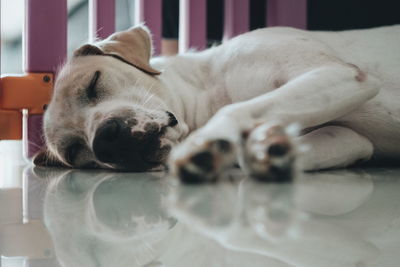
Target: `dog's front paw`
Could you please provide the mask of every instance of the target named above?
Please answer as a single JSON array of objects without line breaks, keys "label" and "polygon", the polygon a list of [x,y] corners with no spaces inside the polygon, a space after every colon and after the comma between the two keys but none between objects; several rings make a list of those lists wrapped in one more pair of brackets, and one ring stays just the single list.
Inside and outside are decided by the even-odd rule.
[{"label": "dog's front paw", "polygon": [[174,149],[171,154],[169,162],[171,172],[180,178],[184,183],[197,183],[212,182],[216,181],[221,172],[235,163],[236,157],[235,146],[233,142],[223,139],[210,139],[192,135]]},{"label": "dog's front paw", "polygon": [[242,160],[245,168],[248,173],[255,178],[261,181],[288,182],[293,179],[295,168],[295,146],[292,138],[282,126],[276,125],[262,124],[251,131],[247,137],[245,137],[243,158]]}]

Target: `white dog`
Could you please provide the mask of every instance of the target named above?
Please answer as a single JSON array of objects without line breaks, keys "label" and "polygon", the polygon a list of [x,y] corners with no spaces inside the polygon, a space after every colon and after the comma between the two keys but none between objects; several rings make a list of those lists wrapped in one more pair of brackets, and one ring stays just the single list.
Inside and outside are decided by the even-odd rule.
[{"label": "white dog", "polygon": [[[214,179],[221,171],[238,161],[245,170],[256,177],[279,178],[291,173],[295,157],[301,170],[314,170],[347,166],[362,160],[400,157],[400,26],[339,32],[312,32],[282,27],[257,30],[241,35],[219,46],[200,52],[153,59],[150,64],[152,48],[148,30],[142,26],[113,34],[106,40],[90,45],[85,45],[76,51],[73,58],[65,64],[58,76],[53,97],[45,114],[44,129],[48,151],[37,155],[35,163],[45,165],[58,164],[74,167],[97,167],[141,171],[162,169],[168,157],[171,169],[187,182],[197,182]],[[291,137],[286,130],[293,122],[301,126],[300,137]],[[308,144],[309,150],[303,153],[295,153],[297,143]]]}]

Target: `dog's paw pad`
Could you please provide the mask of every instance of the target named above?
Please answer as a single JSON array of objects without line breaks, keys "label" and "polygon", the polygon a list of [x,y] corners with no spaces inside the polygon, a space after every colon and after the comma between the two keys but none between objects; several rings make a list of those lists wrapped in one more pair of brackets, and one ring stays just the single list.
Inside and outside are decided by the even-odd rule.
[{"label": "dog's paw pad", "polygon": [[222,139],[216,139],[214,140],[185,142],[180,145],[172,152],[170,160],[170,165],[172,172],[180,178],[184,183],[197,183],[212,182],[216,181],[221,172],[228,167],[234,164],[235,160],[235,149],[232,142]]},{"label": "dog's paw pad", "polygon": [[222,139],[218,139],[213,141],[217,149],[222,153],[231,153],[233,150],[233,144],[230,142],[226,140]]},{"label": "dog's paw pad", "polygon": [[280,126],[273,126],[265,124],[257,127],[248,135],[245,141],[244,153],[244,157],[243,161],[246,169],[255,179],[262,181],[287,182],[292,180],[294,173],[295,147],[291,137],[286,132],[284,128]]},{"label": "dog's paw pad", "polygon": [[281,143],[272,143],[267,149],[267,153],[272,157],[277,157],[284,156],[288,153],[289,153],[291,148],[289,144],[285,142]]},{"label": "dog's paw pad", "polygon": [[200,152],[194,155],[189,159],[191,162],[192,163],[206,172],[210,172],[213,171],[214,167],[214,158],[213,154],[209,151],[202,151],[204,152]]}]

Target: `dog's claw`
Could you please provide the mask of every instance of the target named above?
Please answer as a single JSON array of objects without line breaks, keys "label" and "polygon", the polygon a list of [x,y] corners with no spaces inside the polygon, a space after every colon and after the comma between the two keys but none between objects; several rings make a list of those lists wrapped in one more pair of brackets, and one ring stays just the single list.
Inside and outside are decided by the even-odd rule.
[{"label": "dog's claw", "polygon": [[189,138],[172,151],[170,159],[170,168],[172,172],[180,178],[182,182],[194,184],[209,182],[215,182],[223,170],[233,165],[236,159],[235,152],[235,148],[233,143],[224,139],[204,140],[196,138]]},{"label": "dog's claw", "polygon": [[281,126],[264,124],[257,127],[253,130],[245,141],[244,147],[243,162],[244,166],[248,173],[256,179],[261,181],[284,182],[289,182],[293,180],[295,165],[295,148],[290,136],[285,131]]}]

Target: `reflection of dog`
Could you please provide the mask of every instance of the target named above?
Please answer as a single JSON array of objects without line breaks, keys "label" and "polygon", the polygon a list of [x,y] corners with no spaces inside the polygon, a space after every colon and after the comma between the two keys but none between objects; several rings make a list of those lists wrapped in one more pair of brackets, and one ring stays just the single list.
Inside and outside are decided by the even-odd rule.
[{"label": "reflection of dog", "polygon": [[[172,187],[169,199],[170,212],[182,223],[217,241],[227,247],[239,251],[253,252],[267,256],[276,262],[265,262],[263,266],[355,266],[360,262],[375,262],[379,254],[376,244],[382,241],[372,240],[360,233],[368,234],[377,225],[370,213],[376,207],[374,202],[369,202],[373,193],[373,185],[372,178],[366,173],[344,170],[336,171],[315,172],[300,174],[297,178],[296,183],[277,184],[256,182],[250,179],[241,179],[239,183],[223,182],[198,186],[180,186]],[[338,223],[343,214],[352,220],[342,221],[339,228]],[[385,225],[392,220],[384,216],[382,223]],[[335,247],[334,253],[329,253],[328,247]],[[358,232],[353,231],[356,224]],[[363,223],[367,219],[369,226]],[[359,209],[364,210],[360,216]],[[375,177],[381,178],[381,173]]]},{"label": "reflection of dog", "polygon": [[124,173],[115,174],[103,172],[99,173],[91,171],[66,171],[50,174],[50,183],[46,191],[44,206],[45,223],[53,239],[57,257],[62,266],[142,266],[156,259],[167,251],[162,249],[170,245],[170,237],[180,233],[173,229],[177,221],[165,213],[161,199],[168,191],[162,179],[158,179],[151,175],[130,175],[129,180]]},{"label": "reflection of dog", "polygon": [[[172,146],[183,140],[189,132],[200,128],[173,151],[171,158],[172,168],[185,179],[210,179],[238,159],[245,169],[254,174],[280,173],[290,168],[294,155],[292,139],[283,128],[296,121],[302,126],[300,141],[309,144],[311,149],[300,156],[301,169],[308,170],[347,166],[357,161],[378,157],[398,157],[400,153],[400,112],[398,105],[400,98],[400,47],[400,25],[373,29],[331,33],[302,31],[289,28],[273,28],[259,30],[244,34],[222,45],[202,52],[155,59],[150,66],[151,44],[147,30],[142,26],[114,34],[104,41],[81,47],[59,73],[53,98],[45,115],[44,127],[48,151],[36,158],[36,163],[60,164],[76,167],[94,166],[138,171],[159,169],[166,159]],[[162,74],[154,68],[163,70]]]},{"label": "reflection of dog", "polygon": [[185,266],[199,267],[204,266],[254,266],[258,267],[265,266],[265,262],[273,262],[277,260],[249,252],[240,252],[224,247],[216,241],[208,239],[182,224],[169,214],[166,202],[170,197],[170,186],[167,180],[148,174],[116,173],[88,171],[73,171],[56,172],[48,174],[46,169],[42,176],[49,176],[49,181],[44,202],[44,215],[46,227],[49,231],[53,241],[57,258],[61,266],[75,266],[84,267],[105,266],[126,267]]}]

